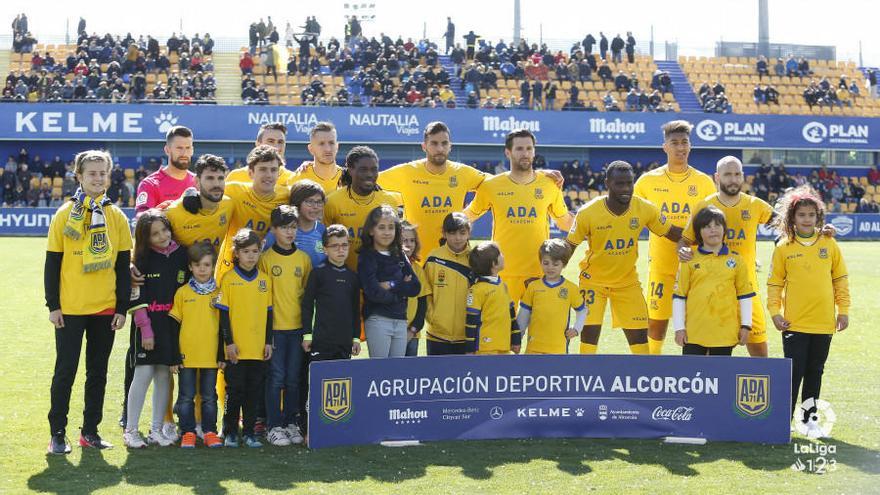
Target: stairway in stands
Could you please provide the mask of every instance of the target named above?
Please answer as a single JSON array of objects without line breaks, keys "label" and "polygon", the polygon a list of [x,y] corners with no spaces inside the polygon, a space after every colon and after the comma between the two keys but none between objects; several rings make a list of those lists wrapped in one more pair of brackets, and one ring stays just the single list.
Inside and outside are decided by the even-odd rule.
[{"label": "stairway in stands", "polygon": [[212,56],[215,68],[214,74],[217,85],[216,97],[219,103],[226,104],[241,105],[241,81],[239,65],[239,52],[227,52],[221,53],[215,50]]},{"label": "stairway in stands", "polygon": [[677,61],[654,61],[659,69],[668,72],[673,84],[673,94],[680,107],[682,112],[703,112],[702,108],[698,99],[694,92],[690,82],[684,73]]},{"label": "stairway in stands", "polygon": [[450,74],[450,89],[452,89],[455,95],[456,108],[465,108],[467,101],[467,94],[465,90],[461,88],[461,79],[455,72],[455,66],[448,55],[439,55],[439,64]]}]

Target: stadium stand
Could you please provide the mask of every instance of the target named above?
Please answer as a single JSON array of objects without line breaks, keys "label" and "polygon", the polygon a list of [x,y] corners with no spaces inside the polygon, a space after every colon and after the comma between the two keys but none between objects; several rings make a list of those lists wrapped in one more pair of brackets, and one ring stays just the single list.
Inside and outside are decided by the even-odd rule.
[{"label": "stadium stand", "polygon": [[203,38],[197,35],[191,38],[172,36],[161,50],[157,41],[150,36],[134,39],[130,34],[123,38],[107,34],[100,37],[94,34],[81,36],[76,44],[34,44],[32,55],[17,54],[10,59],[10,66],[1,101],[32,102],[100,102],[215,103],[216,84],[212,59],[213,41],[207,33]]},{"label": "stadium stand", "polygon": [[[850,61],[810,60],[807,67],[809,74],[797,69],[789,75],[784,63],[781,59],[769,64],[765,72],[759,73],[757,57],[707,57],[681,56],[679,62],[697,94],[703,85],[715,86],[719,84],[723,87],[725,95],[735,113],[746,114],[844,115],[851,116],[880,116],[880,101],[852,92],[853,83],[864,81],[865,75]],[[828,83],[835,88],[839,88],[838,84],[841,79],[847,82],[847,92],[845,96],[852,104],[820,104],[809,105],[805,99],[805,91],[813,80],[820,81],[824,78],[835,83]],[[763,101],[756,102],[756,86],[765,92],[768,85],[776,90],[778,104],[767,104]],[[776,66],[782,64],[781,74]]]}]

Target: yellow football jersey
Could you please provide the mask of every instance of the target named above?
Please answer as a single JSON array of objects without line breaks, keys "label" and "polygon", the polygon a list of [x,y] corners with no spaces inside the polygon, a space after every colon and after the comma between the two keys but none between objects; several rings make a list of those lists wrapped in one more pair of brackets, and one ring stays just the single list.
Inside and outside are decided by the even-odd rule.
[{"label": "yellow football jersey", "polygon": [[267,310],[272,309],[272,283],[270,278],[264,273],[258,270],[254,276],[250,278],[243,274],[237,266],[226,273],[220,282],[219,294],[215,306],[219,309],[228,311],[233,339],[238,348],[239,360],[263,360],[264,350],[266,343]]},{"label": "yellow football jersey", "polygon": [[334,191],[328,196],[324,209],[324,224],[328,226],[334,224],[344,225],[349,231],[351,247],[345,264],[353,271],[357,271],[357,259],[361,241],[360,237],[363,226],[370,212],[377,207],[385,204],[397,209],[400,205],[399,196],[383,190],[375,191],[368,196],[363,197],[358,195],[348,187]]},{"label": "yellow football jersey", "polygon": [[469,264],[470,245],[460,253],[453,253],[445,244],[433,250],[426,259],[424,267],[425,277],[429,291],[426,319],[427,327],[426,338],[438,342],[463,343],[465,339],[466,301],[472,274]]},{"label": "yellow football jersey", "polygon": [[815,234],[808,238],[797,238],[793,240],[781,240],[774,250],[768,285],[768,309],[772,317],[781,314],[790,322],[790,331],[830,334],[836,331],[836,314],[848,315],[850,303],[847,269],[838,244],[833,238]]},{"label": "yellow football jersey", "polygon": [[559,281],[553,284],[548,283],[544,278],[528,280],[520,306],[531,312],[527,334],[527,341],[528,351],[552,354],[565,354],[567,349],[567,341],[565,334],[571,323],[571,310],[580,311],[585,307],[584,298],[577,285],[563,278]]},{"label": "yellow football jersey", "polygon": [[748,274],[749,268],[741,257],[724,245],[718,253],[697,249],[691,261],[681,264],[679,270],[673,298],[686,300],[685,324],[688,342],[707,347],[724,347],[737,345],[739,337],[740,322],[739,311],[739,300],[754,297],[755,293]]},{"label": "yellow football jersey", "polygon": [[[92,271],[87,273],[83,272],[83,251],[89,248],[90,236],[86,234],[81,235],[79,241],[63,234],[74,201],[66,201],[57,211],[51,221],[48,234],[47,251],[62,253],[60,277],[60,302],[62,313],[66,315],[90,315],[116,308],[116,274],[114,267]],[[122,211],[114,205],[103,206],[107,234],[112,252],[111,260],[114,265],[119,252],[132,250],[133,245],[128,219]],[[85,212],[83,222],[84,227],[90,225],[91,213]]]},{"label": "yellow football jersey", "polygon": [[[253,183],[249,175],[249,170],[247,166],[245,166],[230,171],[226,177],[226,182],[239,182],[249,184]],[[279,170],[279,176],[276,182],[277,185],[287,185],[295,173],[283,166]]]},{"label": "yellow football jersey", "polygon": [[218,351],[220,344],[219,321],[219,311],[213,304],[218,294],[217,290],[209,294],[197,294],[188,283],[178,289],[175,294],[172,308],[168,315],[180,323],[179,345],[184,367],[189,368],[216,368],[218,360]]},{"label": "yellow football jersey", "polygon": [[519,345],[521,340],[521,333],[515,323],[515,313],[512,300],[507,290],[506,284],[498,277],[479,277],[476,282],[470,289],[467,296],[466,342],[469,352],[491,353],[496,352],[509,352],[512,345]]},{"label": "yellow football jersey", "polygon": [[541,244],[549,238],[550,216],[557,218],[565,217],[569,213],[564,201],[563,194],[554,181],[544,174],[536,173],[534,180],[527,184],[519,184],[510,179],[510,171],[487,179],[481,184],[468,208],[469,215],[478,216],[492,209],[493,221],[492,239],[498,243],[505,259],[505,268],[501,273],[501,277],[536,277],[542,274],[538,252]]},{"label": "yellow football jersey", "polygon": [[198,242],[208,241],[214,246],[215,250],[219,249],[222,241],[227,233],[233,208],[233,201],[225,195],[214,209],[208,210],[204,208],[194,215],[183,208],[182,199],[175,200],[168,208],[165,213],[171,224],[175,240],[183,246],[190,246]]},{"label": "yellow football jersey", "polygon": [[619,216],[609,210],[606,203],[607,196],[600,196],[592,200],[580,208],[566,240],[576,246],[587,239],[589,248],[580,264],[581,276],[594,284],[614,288],[628,287],[638,283],[636,264],[638,257],[638,241],[643,228],[647,227],[653,235],[661,236],[667,234],[671,224],[655,205],[637,196],[632,196],[628,210]]},{"label": "yellow football jersey", "polygon": [[[757,284],[755,265],[756,261],[757,233],[759,226],[769,222],[773,214],[773,208],[766,202],[756,197],[741,192],[739,198],[733,206],[726,206],[720,200],[718,193],[715,193],[701,201],[694,208],[693,215],[708,205],[716,206],[724,213],[727,226],[725,244],[733,251],[742,257],[750,272],[750,279],[753,285]],[[694,243],[695,238],[691,218],[682,236]]]},{"label": "yellow football jersey", "polygon": [[[665,165],[642,175],[635,183],[634,194],[656,205],[672,226],[685,227],[691,215],[695,212],[694,208],[699,201],[715,192],[715,184],[710,176],[690,166],[684,173],[673,173]],[[674,276],[678,266],[677,244],[653,233],[649,237],[649,271]]]},{"label": "yellow football jersey", "polygon": [[277,206],[288,203],[289,197],[289,188],[285,185],[277,185],[273,193],[267,196],[261,197],[254,190],[251,185],[238,182],[226,183],[225,193],[232,201],[232,213],[226,234],[220,248],[220,253],[215,271],[215,279],[220,280],[225,272],[232,268],[233,260],[233,249],[232,238],[241,228],[248,228],[255,231],[262,239],[268,233],[271,211]]},{"label": "yellow football jersey", "polygon": [[447,161],[445,171],[441,174],[433,174],[427,170],[424,159],[398,165],[379,173],[378,185],[387,190],[400,192],[404,207],[404,217],[418,228],[423,248],[428,251],[438,247],[442,232],[443,221],[447,214],[462,210],[467,192],[475,190],[488,176],[472,167],[457,162]]},{"label": "yellow football jersey", "polygon": [[343,168],[335,164],[334,173],[329,177],[325,178],[318,175],[314,167],[313,162],[305,162],[301,167],[300,171],[292,173],[287,182],[287,186],[292,186],[297,182],[306,179],[319,183],[327,196],[337,189],[339,181],[342,175]]},{"label": "yellow football jersey", "polygon": [[273,244],[272,248],[262,253],[259,263],[259,270],[270,277],[272,281],[273,330],[302,330],[301,311],[301,300],[307,279],[312,267],[310,258],[304,251],[296,250],[288,254],[283,254],[277,244]]}]

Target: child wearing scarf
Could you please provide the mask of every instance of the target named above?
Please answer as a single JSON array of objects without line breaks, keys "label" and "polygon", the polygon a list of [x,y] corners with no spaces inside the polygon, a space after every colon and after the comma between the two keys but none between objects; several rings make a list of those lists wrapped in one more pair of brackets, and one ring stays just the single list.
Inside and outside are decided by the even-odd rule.
[{"label": "child wearing scarf", "polygon": [[217,403],[216,382],[218,369],[224,368],[225,360],[224,347],[220,338],[219,312],[213,303],[218,294],[218,285],[213,277],[216,254],[210,242],[192,244],[188,249],[189,267],[193,275],[188,283],[177,290],[171,311],[172,325],[179,337],[175,354],[178,364],[172,367],[172,371],[178,373],[179,392],[175,408],[178,414],[182,448],[194,448],[196,443],[195,397],[197,385],[201,400],[201,422],[204,446],[211,448],[218,448],[224,445],[217,433]]}]

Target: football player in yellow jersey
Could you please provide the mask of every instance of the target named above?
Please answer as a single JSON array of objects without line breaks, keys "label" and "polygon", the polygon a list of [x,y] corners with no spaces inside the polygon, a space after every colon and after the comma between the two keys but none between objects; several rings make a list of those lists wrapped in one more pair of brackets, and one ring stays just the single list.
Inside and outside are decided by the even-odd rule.
[{"label": "football player in yellow jersey", "polygon": [[219,281],[224,274],[233,268],[232,237],[243,227],[254,231],[263,239],[269,230],[269,221],[271,212],[276,206],[287,203],[289,199],[289,187],[277,184],[277,176],[284,163],[282,158],[275,148],[267,145],[260,145],[252,150],[247,156],[247,167],[252,180],[250,184],[235,182],[226,184],[226,195],[232,200],[233,208],[226,235],[222,243],[216,269],[215,278]]},{"label": "football player in yellow jersey", "polygon": [[[278,185],[283,185],[287,184],[295,173],[284,166],[284,159],[286,148],[286,139],[287,129],[285,125],[279,122],[273,122],[262,125],[259,130],[255,142],[255,147],[266,145],[275,148],[282,159],[282,164],[279,170],[277,181]],[[230,171],[226,179],[227,182],[235,182],[250,183],[252,179],[246,166]]]},{"label": "football player in yellow jersey", "polygon": [[194,166],[198,190],[196,195],[188,195],[189,191],[181,198],[172,203],[165,212],[168,219],[171,223],[175,240],[180,244],[187,247],[199,242],[208,241],[216,251],[225,236],[232,211],[233,201],[224,195],[225,189],[225,178],[228,168],[223,158],[208,153],[199,157]]},{"label": "football player in yellow jersey", "polygon": [[567,240],[573,249],[586,239],[589,243],[589,249],[580,265],[580,287],[589,311],[581,336],[580,354],[596,354],[606,303],[611,302],[612,326],[622,328],[633,354],[648,354],[647,308],[636,270],[639,235],[646,226],[655,235],[677,242],[681,234],[681,228],[671,224],[655,205],[639,197],[633,197],[634,174],[631,165],[623,161],[615,161],[607,166],[605,182],[608,194],[594,199],[579,209]]},{"label": "football player in yellow jersey", "polygon": [[465,197],[467,193],[475,190],[488,176],[472,167],[448,160],[452,147],[450,130],[445,123],[437,121],[428,124],[425,129],[422,147],[426,158],[398,165],[380,173],[378,183],[383,189],[399,192],[402,196],[404,207],[404,218],[418,226],[423,246],[429,252],[438,247],[440,242],[443,221],[447,214],[461,209],[464,205]]},{"label": "football player in yellow jersey", "polygon": [[[418,226],[423,245],[428,252],[439,246],[444,218],[451,212],[460,211],[464,204],[466,194],[475,190],[489,176],[467,165],[448,160],[452,148],[451,133],[448,127],[442,122],[437,121],[428,123],[425,129],[422,148],[426,154],[426,158],[398,165],[380,173],[378,183],[383,189],[399,192],[402,196],[404,207],[404,218]],[[541,174],[551,177],[558,187],[562,188],[562,177],[558,170],[541,170]]]},{"label": "football player in yellow jersey", "polygon": [[337,139],[337,130],[331,122],[319,122],[310,130],[307,148],[314,160],[303,162],[289,178],[287,184],[291,186],[300,180],[308,179],[320,184],[327,196],[338,188],[343,169],[336,163],[339,146]]},{"label": "football player in yellow jersey", "polygon": [[346,168],[340,181],[344,187],[328,195],[324,210],[324,225],[340,224],[345,226],[349,231],[352,243],[346,263],[351,270],[356,271],[361,231],[368,215],[375,208],[384,204],[397,208],[400,206],[399,196],[380,189],[376,183],[379,159],[375,151],[365,146],[355,146],[346,156]]},{"label": "football player in yellow jersey", "polygon": [[[642,175],[635,184],[634,194],[656,205],[673,226],[685,228],[697,202],[716,191],[712,178],[688,164],[688,159],[691,148],[690,135],[693,126],[685,120],[674,120],[662,126],[664,137],[663,149],[667,156],[667,164]],[[661,354],[668,322],[671,315],[671,298],[679,261],[676,242],[651,234],[649,242],[648,329],[649,350],[653,354]]]},{"label": "football player in yellow jersey", "polygon": [[542,273],[540,261],[534,254],[549,236],[549,217],[552,216],[561,230],[566,231],[570,228],[573,216],[566,207],[562,192],[548,176],[536,173],[533,167],[536,139],[533,133],[525,128],[509,132],[505,140],[505,155],[510,162],[510,171],[487,179],[478,188],[474,199],[464,210],[472,222],[491,209],[493,217],[492,239],[499,244],[505,256],[505,268],[501,275],[508,287],[511,298],[517,306],[524,292],[526,280],[541,277]]},{"label": "football player in yellow jersey", "polygon": [[[694,214],[710,204],[724,213],[727,228],[724,242],[730,250],[741,256],[749,274],[749,279],[756,293],[752,303],[752,314],[751,331],[747,344],[748,353],[754,357],[768,357],[766,321],[758,289],[756,266],[757,232],[759,226],[771,224],[776,214],[769,204],[759,198],[741,192],[744,181],[743,166],[738,158],[726,155],[717,162],[715,176],[718,192],[707,197],[696,205]],[[696,234],[690,221],[682,234],[679,253],[682,262],[690,261],[692,255],[691,246],[696,241]]]},{"label": "football player in yellow jersey", "polygon": [[[817,227],[824,221],[824,204],[818,194],[807,185],[788,191],[780,202],[781,206],[775,226],[784,234],[775,248],[768,283],[768,306],[774,325],[782,334],[784,356],[792,360],[791,408],[794,413],[802,381],[801,400],[819,399],[823,372],[833,335],[848,328],[850,300],[847,270],[838,245],[831,237],[819,235]],[[805,417],[796,419],[803,421],[807,434],[817,437],[824,436],[824,432],[809,419],[816,410],[815,406],[803,412]]]}]

